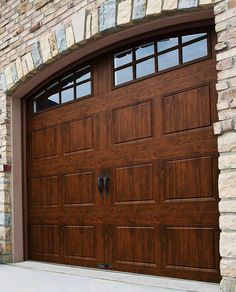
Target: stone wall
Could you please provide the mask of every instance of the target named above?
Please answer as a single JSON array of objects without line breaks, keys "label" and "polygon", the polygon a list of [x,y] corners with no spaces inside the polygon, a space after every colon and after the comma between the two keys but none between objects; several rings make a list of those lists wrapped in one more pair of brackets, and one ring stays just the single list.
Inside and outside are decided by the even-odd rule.
[{"label": "stone wall", "polygon": [[222,230],[220,242],[220,253],[222,257],[221,268],[223,279],[221,283],[222,291],[236,291],[236,140],[236,6],[236,0],[100,0],[93,1],[85,0],[4,0],[0,0],[0,82],[1,86],[0,93],[0,262],[11,262],[11,199],[10,195],[11,173],[7,166],[11,164],[11,132],[10,128],[11,112],[10,108],[12,92],[39,71],[52,62],[54,62],[64,54],[79,48],[94,38],[104,37],[108,34],[133,25],[140,21],[147,21],[151,18],[166,17],[170,15],[208,8],[214,5],[216,28],[218,42],[216,46],[218,78],[217,89],[219,95],[217,107],[219,114],[219,121],[214,126],[215,134],[219,135],[218,142],[220,155],[219,160],[220,175],[219,180],[219,194],[221,200],[219,206],[221,214],[220,221],[220,226]]},{"label": "stone wall", "polygon": [[221,282],[221,287],[222,291],[236,292],[236,131],[236,43],[236,0],[231,0],[227,1],[221,0],[216,0],[214,9],[215,13],[215,19],[218,42],[216,46],[217,55],[218,85],[217,83],[218,99],[217,107],[218,111],[219,122],[214,125],[215,134],[218,134],[219,164],[220,173],[219,178],[219,191],[220,201],[219,205],[220,213],[220,226],[221,230],[220,243],[220,254],[222,258],[221,263],[221,274],[223,278]]}]

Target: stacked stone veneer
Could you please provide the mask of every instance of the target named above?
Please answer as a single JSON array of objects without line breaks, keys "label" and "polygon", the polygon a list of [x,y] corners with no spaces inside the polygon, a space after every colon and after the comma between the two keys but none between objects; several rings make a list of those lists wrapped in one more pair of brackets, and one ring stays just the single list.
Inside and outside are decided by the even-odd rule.
[{"label": "stacked stone veneer", "polygon": [[220,240],[221,268],[222,279],[221,286],[223,291],[236,291],[236,131],[236,0],[115,0],[103,0],[89,1],[77,0],[73,1],[65,0],[0,0],[0,82],[1,86],[0,93],[0,262],[10,262],[12,250],[11,245],[11,198],[10,193],[11,173],[4,171],[4,165],[11,165],[11,136],[10,129],[11,113],[10,109],[11,97],[11,92],[24,84],[25,80],[29,79],[40,70],[44,70],[48,63],[54,62],[64,54],[85,45],[92,39],[105,36],[127,26],[134,25],[140,20],[147,21],[152,17],[168,16],[173,14],[182,13],[186,11],[208,8],[214,5],[216,28],[218,42],[216,46],[218,78],[217,89],[219,95],[217,107],[219,114],[219,122],[214,125],[215,134],[219,135],[218,142],[220,155],[219,160],[220,175],[219,180],[219,195],[221,200],[219,206],[221,214],[220,219],[220,227],[222,231]]}]

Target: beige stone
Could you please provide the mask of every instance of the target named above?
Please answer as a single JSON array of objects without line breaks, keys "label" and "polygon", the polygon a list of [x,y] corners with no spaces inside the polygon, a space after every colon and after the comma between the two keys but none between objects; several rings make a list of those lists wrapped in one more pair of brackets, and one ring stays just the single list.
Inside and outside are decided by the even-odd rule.
[{"label": "beige stone", "polygon": [[172,11],[177,10],[178,4],[178,0],[164,0],[163,7],[163,11]]},{"label": "beige stone", "polygon": [[162,0],[147,0],[147,4],[146,15],[151,15],[155,14],[157,15],[161,13],[162,9]]},{"label": "beige stone", "polygon": [[236,172],[221,172],[219,176],[219,194],[220,198],[236,198],[236,183],[235,185],[236,179]]},{"label": "beige stone", "polygon": [[23,56],[22,57],[22,62],[23,74],[26,75],[34,70],[34,65],[31,53],[28,53]]},{"label": "beige stone", "polygon": [[98,34],[99,33],[98,22],[98,9],[94,9],[92,12],[92,17],[91,32],[92,36],[94,36]]},{"label": "beige stone", "polygon": [[236,258],[236,232],[222,232],[220,236],[220,255],[223,257]]},{"label": "beige stone", "polygon": [[16,61],[16,70],[17,68],[18,77],[19,79],[23,79],[24,73],[23,74],[23,69],[22,65],[21,58],[17,58]]},{"label": "beige stone", "polygon": [[204,8],[208,8],[208,7],[213,5],[213,1],[215,0],[199,0],[199,6]]},{"label": "beige stone", "polygon": [[236,215],[236,200],[232,199],[228,200],[221,200],[219,203],[219,208],[220,212],[229,213],[235,213]]},{"label": "beige stone", "polygon": [[131,20],[132,1],[130,0],[126,0],[118,3],[117,23],[119,25],[121,25],[129,23]]},{"label": "beige stone", "polygon": [[236,169],[236,154],[234,151],[233,153],[229,153],[222,155],[220,155],[219,160],[219,168],[222,169]]},{"label": "beige stone", "polygon": [[220,217],[220,228],[223,230],[227,230],[236,231],[236,214],[230,215],[227,214],[227,215],[222,214]]},{"label": "beige stone", "polygon": [[[223,258],[220,265],[221,271],[222,276],[231,277],[236,277],[236,259],[229,259]],[[233,289],[228,290],[228,287],[227,290],[223,290],[223,291],[228,292],[235,292],[236,290],[236,282],[235,285],[235,289],[231,290]]]},{"label": "beige stone", "polygon": [[85,36],[86,40],[87,39],[91,38],[91,27],[92,19],[92,15],[91,13],[87,13],[86,20]]},{"label": "beige stone", "polygon": [[66,40],[67,46],[68,48],[72,47],[75,43],[74,38],[73,31],[71,23],[68,23],[66,26]]},{"label": "beige stone", "polygon": [[217,61],[220,61],[224,59],[233,58],[231,57],[236,56],[236,48],[232,48],[228,50],[223,52],[217,53]]},{"label": "beige stone", "polygon": [[47,63],[52,57],[50,45],[48,37],[46,35],[42,35],[44,36],[40,37],[40,43],[41,51],[44,64],[45,63]]}]

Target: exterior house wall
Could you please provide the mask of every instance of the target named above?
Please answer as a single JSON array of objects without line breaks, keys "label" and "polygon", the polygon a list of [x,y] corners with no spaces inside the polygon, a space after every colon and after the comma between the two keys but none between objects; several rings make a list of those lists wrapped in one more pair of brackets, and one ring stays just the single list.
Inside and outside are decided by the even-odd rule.
[{"label": "exterior house wall", "polygon": [[182,14],[184,19],[184,13],[213,7],[215,15],[215,25],[218,42],[216,46],[218,79],[217,87],[218,95],[218,102],[217,106],[219,121],[214,126],[214,133],[218,135],[219,163],[220,174],[219,178],[220,214],[220,227],[222,231],[220,239],[221,269],[222,278],[221,285],[222,291],[235,291],[236,287],[236,132],[236,0],[125,0],[121,1],[115,0],[78,1],[60,0],[0,0],[0,81],[1,85],[0,94],[0,262],[10,262],[21,258],[13,254],[18,241],[22,240],[22,231],[17,229],[15,223],[16,217],[21,215],[22,211],[21,200],[16,200],[13,186],[21,180],[21,176],[16,177],[10,166],[18,163],[15,159],[13,148],[14,141],[11,134],[15,121],[15,113],[20,112],[20,101],[13,106],[12,95],[35,75],[53,62],[57,62],[63,55],[84,47],[88,43],[96,38],[100,38],[139,23],[160,17],[169,17],[176,14]]}]

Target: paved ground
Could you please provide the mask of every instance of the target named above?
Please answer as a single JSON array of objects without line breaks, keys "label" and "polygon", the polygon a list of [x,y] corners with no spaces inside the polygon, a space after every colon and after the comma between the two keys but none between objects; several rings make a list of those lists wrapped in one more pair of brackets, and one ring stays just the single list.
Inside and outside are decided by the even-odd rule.
[{"label": "paved ground", "polygon": [[12,266],[6,265],[0,265],[0,288],[1,292],[48,292],[46,291],[55,292],[115,292],[122,291],[133,292],[131,291],[140,292],[181,292],[181,290],[177,290],[130,284],[113,281],[76,276],[65,274],[42,271]]}]

